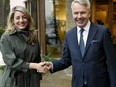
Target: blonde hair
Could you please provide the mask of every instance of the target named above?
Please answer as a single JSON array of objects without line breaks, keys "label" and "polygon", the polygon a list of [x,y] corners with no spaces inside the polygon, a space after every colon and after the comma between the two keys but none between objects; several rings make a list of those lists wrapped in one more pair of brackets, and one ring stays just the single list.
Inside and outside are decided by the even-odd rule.
[{"label": "blonde hair", "polygon": [[7,22],[7,27],[5,32],[13,32],[15,29],[13,21],[15,20],[13,20],[14,18],[14,13],[17,11],[22,12],[27,18],[29,22],[28,26],[27,27],[27,28],[30,32],[29,39],[29,43],[33,43],[37,37],[36,34],[34,21],[30,14],[26,8],[21,6],[14,6],[16,7],[12,8],[11,12],[9,14]]},{"label": "blonde hair", "polygon": [[74,0],[71,4],[71,8],[73,13],[73,7],[74,3],[80,3],[78,4],[83,5],[89,8],[87,9],[90,10],[91,10],[91,5],[89,0]]}]

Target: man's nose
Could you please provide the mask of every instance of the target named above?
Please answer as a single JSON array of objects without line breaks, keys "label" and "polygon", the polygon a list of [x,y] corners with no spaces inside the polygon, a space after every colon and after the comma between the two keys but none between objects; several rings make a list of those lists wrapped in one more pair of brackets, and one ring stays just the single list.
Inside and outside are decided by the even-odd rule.
[{"label": "man's nose", "polygon": [[78,18],[81,18],[82,16],[83,15],[79,13],[78,16]]}]

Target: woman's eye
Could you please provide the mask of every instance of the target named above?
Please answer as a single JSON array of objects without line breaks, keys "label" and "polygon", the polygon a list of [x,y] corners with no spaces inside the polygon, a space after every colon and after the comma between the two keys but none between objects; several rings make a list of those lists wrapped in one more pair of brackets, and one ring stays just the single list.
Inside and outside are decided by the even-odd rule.
[{"label": "woman's eye", "polygon": [[20,17],[16,17],[16,19],[20,19]]},{"label": "woman's eye", "polygon": [[22,18],[27,19],[27,17],[25,16]]}]

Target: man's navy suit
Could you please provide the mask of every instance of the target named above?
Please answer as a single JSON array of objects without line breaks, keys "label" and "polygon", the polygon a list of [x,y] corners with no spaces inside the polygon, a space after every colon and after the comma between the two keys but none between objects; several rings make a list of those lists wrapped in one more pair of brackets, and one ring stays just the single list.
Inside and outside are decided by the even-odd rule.
[{"label": "man's navy suit", "polygon": [[53,72],[54,72],[65,69],[71,65],[72,65],[72,87],[83,87],[83,76],[86,78],[87,82],[87,87],[116,87],[116,57],[112,42],[111,37],[111,35],[106,27],[92,23],[91,24],[89,32],[88,37],[86,44],[85,52],[83,58],[82,58],[79,47],[78,42],[77,27],[75,27],[66,33],[64,44],[63,55],[63,57],[59,60],[53,62]]}]

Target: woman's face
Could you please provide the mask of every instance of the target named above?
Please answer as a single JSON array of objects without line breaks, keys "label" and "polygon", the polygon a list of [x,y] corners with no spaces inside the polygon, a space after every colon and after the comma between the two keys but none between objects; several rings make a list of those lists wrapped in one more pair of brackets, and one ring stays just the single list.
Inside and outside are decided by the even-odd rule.
[{"label": "woman's face", "polygon": [[18,29],[22,30],[26,29],[29,23],[28,19],[27,18],[22,12],[18,11],[17,10],[14,14],[14,20],[13,18],[14,24]]}]

